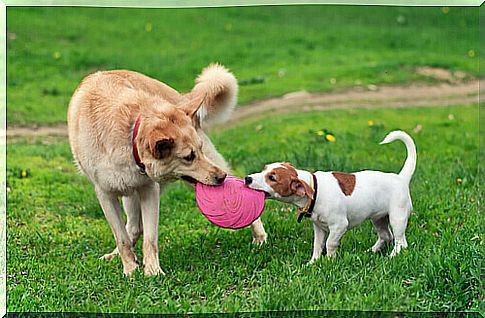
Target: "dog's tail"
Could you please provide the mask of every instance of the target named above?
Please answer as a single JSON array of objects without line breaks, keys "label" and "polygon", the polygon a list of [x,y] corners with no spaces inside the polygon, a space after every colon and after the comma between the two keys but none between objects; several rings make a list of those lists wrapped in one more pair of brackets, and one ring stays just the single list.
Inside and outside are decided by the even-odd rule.
[{"label": "dog's tail", "polygon": [[404,165],[399,175],[409,183],[415,170],[417,157],[416,152],[416,148],[412,138],[406,133],[402,131],[393,131],[388,134],[380,144],[386,144],[396,140],[401,140],[405,144],[407,151],[408,155]]},{"label": "dog's tail", "polygon": [[196,84],[189,95],[196,96],[204,95],[205,97],[203,105],[199,110],[197,114],[201,121],[209,125],[227,120],[235,107],[237,102],[238,90],[238,84],[234,75],[223,66],[219,64],[211,64],[202,70],[201,74],[196,78]]}]

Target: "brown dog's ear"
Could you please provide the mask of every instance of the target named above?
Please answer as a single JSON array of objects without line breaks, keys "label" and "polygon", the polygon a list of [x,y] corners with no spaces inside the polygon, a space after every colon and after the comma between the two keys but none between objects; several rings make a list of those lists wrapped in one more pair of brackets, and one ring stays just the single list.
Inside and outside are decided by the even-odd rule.
[{"label": "brown dog's ear", "polygon": [[309,197],[310,199],[313,198],[314,192],[314,190],[305,182],[301,180],[296,178],[297,179],[293,179],[290,185],[291,191],[301,197],[305,196],[305,195]]},{"label": "brown dog's ear", "polygon": [[174,140],[171,138],[167,138],[156,141],[154,148],[152,149],[153,155],[156,159],[163,159],[169,157],[172,151],[175,146]]},{"label": "brown dog's ear", "polygon": [[203,105],[207,95],[205,94],[203,95],[199,95],[194,98],[186,105],[183,108],[187,116],[188,116],[192,119],[194,119],[195,118],[198,111]]}]

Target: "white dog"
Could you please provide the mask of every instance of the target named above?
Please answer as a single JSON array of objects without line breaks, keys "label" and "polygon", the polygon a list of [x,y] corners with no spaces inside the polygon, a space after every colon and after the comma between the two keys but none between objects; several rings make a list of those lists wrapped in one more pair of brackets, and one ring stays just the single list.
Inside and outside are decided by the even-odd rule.
[{"label": "white dog", "polygon": [[[276,200],[296,205],[300,211],[299,222],[303,215],[310,217],[314,223],[314,246],[311,264],[321,256],[324,242],[329,257],[335,256],[337,248],[344,233],[367,219],[371,219],[378,234],[378,240],[370,249],[374,252],[379,252],[394,236],[394,247],[390,255],[391,257],[397,255],[401,249],[407,247],[405,233],[408,219],[412,210],[412,204],[409,189],[409,184],[416,167],[416,149],[412,138],[403,131],[393,131],[387,135],[381,144],[389,143],[395,140],[402,140],[407,147],[408,156],[402,171],[398,174],[375,171],[363,171],[350,174],[335,172],[317,172],[313,174],[309,172],[295,169],[290,163],[273,163],[266,166],[262,172],[249,175],[245,178],[245,182],[248,187],[266,192],[267,196]],[[392,234],[389,228],[389,223],[392,229]]]}]

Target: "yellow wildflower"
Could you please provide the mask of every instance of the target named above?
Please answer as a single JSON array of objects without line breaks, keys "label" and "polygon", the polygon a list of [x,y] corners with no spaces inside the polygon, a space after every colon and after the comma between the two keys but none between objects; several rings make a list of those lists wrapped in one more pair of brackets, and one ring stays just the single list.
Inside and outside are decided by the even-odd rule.
[{"label": "yellow wildflower", "polygon": [[463,180],[461,178],[457,178],[456,181],[458,184],[461,184]]},{"label": "yellow wildflower", "polygon": [[336,140],[336,139],[332,134],[328,134],[325,136],[326,140],[327,140],[331,142],[335,142]]},{"label": "yellow wildflower", "polygon": [[374,126],[375,124],[373,120],[370,120],[367,122],[368,126]]},{"label": "yellow wildflower", "polygon": [[324,135],[324,131],[323,130],[319,130],[318,132],[317,130],[317,135],[322,136]]},{"label": "yellow wildflower", "polygon": [[24,170],[22,170],[21,175],[24,179],[27,175],[27,172]]}]

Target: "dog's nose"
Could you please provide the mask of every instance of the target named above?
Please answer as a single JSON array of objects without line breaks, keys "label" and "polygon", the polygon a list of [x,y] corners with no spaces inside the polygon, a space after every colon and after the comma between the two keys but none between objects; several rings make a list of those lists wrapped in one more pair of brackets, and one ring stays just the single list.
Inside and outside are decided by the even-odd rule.
[{"label": "dog's nose", "polygon": [[245,180],[245,184],[248,185],[250,185],[252,182],[253,181],[252,177],[248,176],[246,176],[244,180]]},{"label": "dog's nose", "polygon": [[216,183],[218,184],[222,184],[224,181],[227,175],[228,174],[224,173],[221,175],[216,177],[215,180],[216,178]]}]

